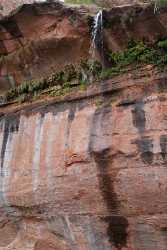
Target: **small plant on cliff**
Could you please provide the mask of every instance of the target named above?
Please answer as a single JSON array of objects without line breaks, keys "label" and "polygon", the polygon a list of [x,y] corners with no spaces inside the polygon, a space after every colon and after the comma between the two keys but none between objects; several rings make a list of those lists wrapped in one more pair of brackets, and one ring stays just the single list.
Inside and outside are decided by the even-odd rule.
[{"label": "small plant on cliff", "polygon": [[162,49],[165,49],[166,51],[167,47],[167,39],[163,40],[158,42],[158,47]]},{"label": "small plant on cliff", "polygon": [[114,52],[108,52],[108,58],[111,64],[111,68],[103,69],[101,63],[95,61],[92,65],[89,61],[81,61],[80,65],[77,68],[73,65],[69,65],[65,66],[64,70],[58,71],[60,72],[53,73],[48,77],[24,82],[19,86],[8,91],[6,95],[6,100],[11,101],[15,100],[21,103],[22,102],[35,98],[43,93],[47,93],[52,96],[63,95],[67,93],[72,89],[76,87],[81,90],[85,89],[88,84],[103,79],[107,79],[119,74],[127,72],[127,70],[142,66],[142,65],[151,64],[163,69],[167,67],[167,39],[160,39],[155,45],[149,46],[143,42],[130,41],[127,47],[124,51]]},{"label": "small plant on cliff", "polygon": [[69,91],[72,88],[76,86],[81,85],[83,86],[88,81],[89,77],[89,73],[90,66],[87,61],[82,61],[78,67],[78,68],[74,67],[74,65],[66,65],[64,69],[58,72],[54,73],[52,73],[49,77],[37,79],[36,80],[26,81],[17,87],[13,88],[7,92],[5,99],[8,101],[16,100],[20,103],[25,101],[26,100],[33,98],[33,96],[39,96],[37,95],[48,88],[48,92],[52,95],[63,95]]},{"label": "small plant on cliff", "polygon": [[37,80],[27,81],[23,82],[22,84],[17,87],[13,88],[7,92],[6,97],[7,100],[12,100],[22,95],[25,95],[35,93],[35,92],[45,88],[48,86],[47,81],[43,78]]},{"label": "small plant on cliff", "polygon": [[133,66],[134,67],[138,65],[152,64],[160,68],[162,68],[166,67],[167,63],[167,56],[165,52],[164,54],[164,49],[166,52],[167,46],[167,39],[165,39],[158,42],[158,43],[151,47],[145,44],[142,41],[138,42],[134,41],[130,41],[127,48],[123,51],[117,52],[109,52],[108,56],[112,66],[108,69],[103,70],[101,74],[101,78],[104,79],[109,78],[115,75],[125,72],[129,66]]},{"label": "small plant on cliff", "polygon": [[155,13],[158,12],[161,7],[167,7],[167,0],[153,0],[154,4],[154,11]]},{"label": "small plant on cliff", "polygon": [[154,49],[149,47],[142,42],[138,42],[130,41],[127,49],[123,51],[114,53],[111,52],[109,55],[110,61],[115,65],[125,66],[129,65],[133,63],[154,63],[156,58],[155,59],[156,52]]}]

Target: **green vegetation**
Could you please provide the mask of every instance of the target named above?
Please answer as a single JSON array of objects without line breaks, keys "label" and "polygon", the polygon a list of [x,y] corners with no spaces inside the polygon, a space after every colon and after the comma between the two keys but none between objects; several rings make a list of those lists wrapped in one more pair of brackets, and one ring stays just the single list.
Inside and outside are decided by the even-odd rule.
[{"label": "green vegetation", "polygon": [[24,82],[17,87],[13,88],[7,92],[6,97],[6,101],[16,101],[20,103],[38,98],[41,95],[46,93],[52,96],[61,96],[66,94],[76,87],[79,90],[85,90],[90,83],[111,78],[114,76],[125,73],[130,69],[134,69],[149,64],[154,65],[161,70],[166,69],[167,65],[167,56],[166,52],[167,48],[167,39],[163,39],[158,41],[155,45],[151,46],[147,45],[143,42],[130,41],[127,48],[123,51],[117,52],[108,52],[108,58],[110,62],[111,66],[105,70],[99,62],[95,62],[91,63],[88,61],[82,61],[77,69],[72,65],[67,65],[62,71],[52,74],[48,77],[30,81]]},{"label": "green vegetation", "polygon": [[166,7],[167,5],[167,0],[154,0],[155,4],[159,7]]},{"label": "green vegetation", "polygon": [[167,47],[167,39],[163,40],[158,42],[158,47],[162,49],[165,49],[166,51]]},{"label": "green vegetation", "polygon": [[155,14],[157,12],[159,12],[160,8],[167,7],[167,0],[152,0],[154,4],[154,10]]},{"label": "green vegetation", "polygon": [[166,67],[167,65],[167,56],[165,52],[164,54],[164,50],[167,49],[167,39],[160,41],[155,45],[150,47],[143,42],[139,42],[131,41],[129,43],[128,48],[123,51],[119,52],[110,52],[108,56],[111,63],[112,67],[106,70],[103,70],[101,74],[101,78],[104,79],[109,78],[122,73],[125,73],[128,67],[130,66],[134,68],[141,65],[151,64],[156,66],[161,69]]},{"label": "green vegetation", "polygon": [[69,92],[69,91],[75,87],[79,87],[80,91],[81,90],[85,89],[88,82],[90,82],[90,78],[93,76],[94,81],[96,80],[98,75],[97,71],[101,72],[101,67],[100,63],[94,63],[90,73],[90,68],[91,66],[88,61],[82,61],[79,67],[77,68],[72,65],[67,65],[62,71],[55,73],[51,74],[49,77],[28,81],[23,82],[22,84],[16,87],[9,90],[6,95],[5,98],[6,101],[9,102],[14,100],[20,103],[30,100],[35,99],[41,94],[46,92],[50,94],[52,96],[57,96],[64,95]]}]

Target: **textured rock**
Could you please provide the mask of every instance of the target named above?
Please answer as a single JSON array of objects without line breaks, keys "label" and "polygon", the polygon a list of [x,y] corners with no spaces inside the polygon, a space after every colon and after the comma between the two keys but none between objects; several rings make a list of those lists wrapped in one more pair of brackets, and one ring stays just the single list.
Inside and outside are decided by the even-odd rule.
[{"label": "textured rock", "polygon": [[88,57],[90,44],[89,29],[87,23],[87,19],[81,11],[64,6],[59,2],[54,2],[52,3],[38,3],[31,5],[29,4],[21,6],[18,10],[7,17],[2,18],[0,22],[0,35],[1,39],[0,44],[0,54],[1,58],[0,65],[0,69],[1,91],[12,86],[19,84],[25,80],[28,80],[45,76],[50,74],[54,71],[61,70],[65,65],[70,63],[77,64],[80,60]]},{"label": "textured rock", "polygon": [[67,250],[71,249],[98,250],[151,250],[156,249],[165,250],[167,237],[167,207],[166,196],[167,184],[166,163],[167,145],[166,122],[166,74],[157,75],[153,70],[144,69],[140,73],[119,77],[113,81],[109,81],[99,85],[90,86],[87,91],[69,96],[64,99],[51,100],[47,103],[28,105],[23,108],[8,107],[1,109],[1,127],[0,134],[1,156],[1,187],[0,200],[1,204],[0,235],[0,250],[26,249],[45,250]]},{"label": "textured rock", "polygon": [[109,8],[109,7],[111,8],[117,6],[128,5],[137,4],[150,3],[152,0],[149,1],[145,0],[146,1],[142,0],[96,0],[92,1],[99,5],[104,7]]},{"label": "textured rock", "polygon": [[[12,0],[8,1],[4,0],[0,0],[0,11],[2,15],[5,15],[12,11],[18,7],[23,4],[28,4],[36,2],[47,2],[48,0]],[[150,0],[91,0],[93,1],[88,1],[91,2],[94,4],[96,4],[102,6],[111,7],[120,5],[133,4],[147,2],[148,2],[149,4]],[[70,3],[70,0],[66,1],[67,0],[59,0],[57,1],[63,2]],[[72,3],[76,2],[73,0],[71,0],[71,4]],[[52,2],[55,1],[56,3],[56,0],[52,0]],[[84,0],[82,1],[84,4]],[[76,0],[76,1],[77,3],[78,1]],[[151,0],[151,1],[155,1],[153,0]],[[86,0],[85,2],[87,2]]]},{"label": "textured rock", "polygon": [[[78,91],[65,96],[37,102],[20,106],[10,105],[0,108],[0,250],[150,250],[167,250],[167,167],[167,134],[166,130],[167,122],[166,112],[167,106],[167,73],[158,73],[152,66],[148,65],[142,68],[110,80],[89,86],[86,91]],[[24,6],[16,13],[1,21],[1,53],[6,50],[5,61],[1,61],[1,71],[8,76],[17,76],[15,82],[31,77],[26,75],[31,68],[33,78],[49,73],[52,69],[52,62],[55,68],[61,68],[67,62],[76,62],[83,57],[87,57],[90,38],[88,30],[88,24],[82,14],[58,4],[50,4],[44,5],[36,5]],[[152,7],[127,7],[115,8],[115,17],[112,10],[104,12],[104,18],[110,20],[109,24],[113,24],[113,18],[123,15],[123,19],[116,19],[115,25],[106,28],[104,32],[105,45],[113,50],[122,49],[126,46],[129,37],[141,39],[142,34],[150,43],[156,41],[158,37],[166,36],[166,13],[163,9],[160,14],[154,16]],[[132,26],[127,22],[121,22],[118,27],[117,21],[123,20],[128,13],[132,13]],[[73,14],[77,15],[76,23],[72,18],[72,25],[69,19]],[[19,68],[18,64],[25,65],[29,62],[28,66]],[[1,80],[1,88],[7,85]],[[55,50],[51,49],[53,44],[57,46]],[[11,42],[7,47],[5,40]],[[71,50],[71,46],[75,49],[75,53]],[[37,62],[36,55],[40,55]],[[7,31],[3,32],[4,26]]]},{"label": "textured rock", "polygon": [[[26,80],[37,79],[44,76],[49,75],[53,72],[63,69],[66,64],[71,64],[78,65],[81,60],[90,57],[89,51],[91,36],[90,32],[92,20],[92,16],[88,18],[88,14],[95,10],[89,9],[85,7],[75,8],[65,6],[58,2],[39,3],[24,5],[7,17],[2,18],[0,21],[0,89],[1,93],[5,91],[11,87],[19,84]],[[129,6],[119,7],[109,10],[103,12],[103,16],[105,21],[104,38],[106,49],[114,51],[125,48],[130,39],[134,39],[138,40],[145,39],[147,42],[152,43],[163,37],[167,36],[166,20],[167,21],[166,9],[162,9],[160,13],[154,14],[153,6],[145,5],[143,6]],[[102,56],[102,51],[99,51]]]},{"label": "textured rock", "polygon": [[155,43],[159,39],[167,36],[167,25],[166,27],[167,10],[166,8],[162,9],[160,13],[155,14],[152,5],[147,5],[147,4],[142,7],[138,5],[134,6],[130,6],[118,7],[114,8],[109,11],[104,12],[104,17],[106,20],[106,28],[104,31],[104,35],[106,44],[110,50],[119,50],[125,48],[130,40],[130,39],[139,40],[144,40],[149,43]]}]

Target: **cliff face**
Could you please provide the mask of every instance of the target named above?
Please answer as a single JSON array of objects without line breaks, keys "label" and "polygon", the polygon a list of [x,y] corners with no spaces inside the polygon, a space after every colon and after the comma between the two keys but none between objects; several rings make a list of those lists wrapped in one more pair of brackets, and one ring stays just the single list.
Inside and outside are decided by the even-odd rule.
[{"label": "cliff face", "polygon": [[[147,0],[102,0],[88,0],[90,1],[84,0],[86,1],[82,0],[78,1],[79,0],[58,0],[60,2],[70,3],[70,2],[74,4],[75,2],[78,3],[78,2],[85,3],[91,3],[103,6],[106,5],[109,7],[128,4],[140,3],[147,2],[149,3],[151,1]],[[47,2],[47,0],[12,0],[8,1],[4,0],[0,0],[0,7],[1,5],[0,11],[2,15],[5,15],[17,8],[19,6],[23,4],[25,4],[37,2]],[[53,1],[51,2],[55,1],[57,0],[51,0]]]},{"label": "cliff face", "polygon": [[[56,97],[19,105],[8,105],[0,108],[0,165],[0,250],[136,250],[167,250],[167,203],[166,199],[167,191],[167,148],[166,115],[167,101],[166,86],[167,76],[166,72],[160,72],[154,67],[149,64],[111,79],[87,86],[86,90],[71,93],[63,97]],[[147,37],[147,43],[154,42],[159,36],[166,37],[166,13],[163,9],[160,15],[155,16],[150,7],[142,10],[136,6],[123,9],[115,9],[117,17],[123,13],[128,13],[134,10],[137,15],[133,20],[138,20],[125,27],[126,22],[120,23],[120,31],[117,23],[120,19],[115,20],[115,31],[113,27],[112,11],[106,11],[105,16],[109,25],[104,32],[106,45],[114,50],[123,49],[131,36],[135,38]],[[82,25],[83,18],[77,18],[77,25],[81,19],[81,26],[71,27],[66,18],[70,10],[67,8],[62,20],[61,4],[56,15],[46,13],[46,5],[36,5],[44,14],[37,15],[36,19],[27,21],[26,16],[21,16],[26,7],[16,14],[26,27],[27,33],[36,43],[37,34],[29,31],[32,27],[28,25],[33,22],[41,29],[53,19],[57,26],[57,15],[60,14],[63,31],[60,35],[62,65],[70,58],[75,63],[75,56],[81,58],[90,41],[89,30],[86,24]],[[69,45],[71,34],[78,42],[74,57],[68,55],[63,44],[63,33],[68,37],[67,45]],[[50,66],[46,60],[40,67],[42,72],[47,67],[47,73]],[[15,53],[10,53],[12,58],[23,51],[23,47]],[[128,32],[124,32],[124,43],[120,42],[123,38],[122,28]],[[54,35],[52,30],[49,39],[53,39]],[[27,53],[27,59],[31,60],[31,56]],[[61,64],[55,58],[54,63]],[[85,49],[81,49],[82,42]],[[44,40],[44,32],[41,37]],[[140,25],[142,19],[144,24]]]},{"label": "cliff face", "polygon": [[86,16],[82,15],[82,11],[66,7],[59,2],[54,2],[52,3],[37,3],[32,5],[28,4],[21,7],[15,12],[9,16],[3,18],[0,22],[0,33],[1,37],[0,46],[0,54],[1,58],[0,65],[0,70],[1,90],[5,90],[24,81],[45,76],[50,74],[54,71],[62,69],[64,65],[72,63],[77,64],[82,59],[88,57],[89,51],[89,31]]},{"label": "cliff face", "polygon": [[0,249],[4,250],[37,249],[44,250],[59,249],[91,249],[106,250],[111,249],[144,250],[153,249],[166,250],[167,211],[166,196],[167,183],[166,166],[167,139],[166,128],[166,75],[154,74],[152,70],[145,69],[139,74],[120,77],[115,81],[110,80],[101,85],[95,85],[88,88],[86,92],[71,95],[64,100],[58,101],[53,100],[47,103],[30,105],[13,110],[8,108],[3,110],[4,114],[1,118],[1,132],[0,136],[1,150],[1,206]]},{"label": "cliff face", "polygon": [[[1,58],[0,63],[0,92],[2,93],[8,89],[21,83],[28,80],[40,78],[62,69],[68,64],[78,65],[80,61],[90,57],[90,50],[91,35],[90,33],[91,29],[88,24],[92,22],[90,15],[93,9],[86,7],[74,8],[65,6],[58,2],[47,3],[25,4],[16,11],[0,20],[0,54]],[[105,45],[108,50],[116,51],[126,47],[130,39],[139,40],[145,39],[148,43],[153,43],[160,38],[166,37],[167,33],[166,28],[167,17],[166,13],[166,9],[163,9],[155,15],[152,7],[146,5],[145,7],[137,6],[127,6],[110,10],[104,11],[104,17],[106,20],[106,27],[104,30]]]}]

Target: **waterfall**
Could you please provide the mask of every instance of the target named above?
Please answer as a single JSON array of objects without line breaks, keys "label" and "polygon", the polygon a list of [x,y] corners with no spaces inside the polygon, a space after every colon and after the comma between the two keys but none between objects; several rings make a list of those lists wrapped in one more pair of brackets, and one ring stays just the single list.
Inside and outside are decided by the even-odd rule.
[{"label": "waterfall", "polygon": [[95,60],[96,53],[97,49],[99,53],[102,58],[101,58],[103,62],[103,10],[100,10],[96,15],[94,18],[93,24],[92,37],[92,41],[90,51],[91,55],[92,67],[93,69],[93,64]]}]

